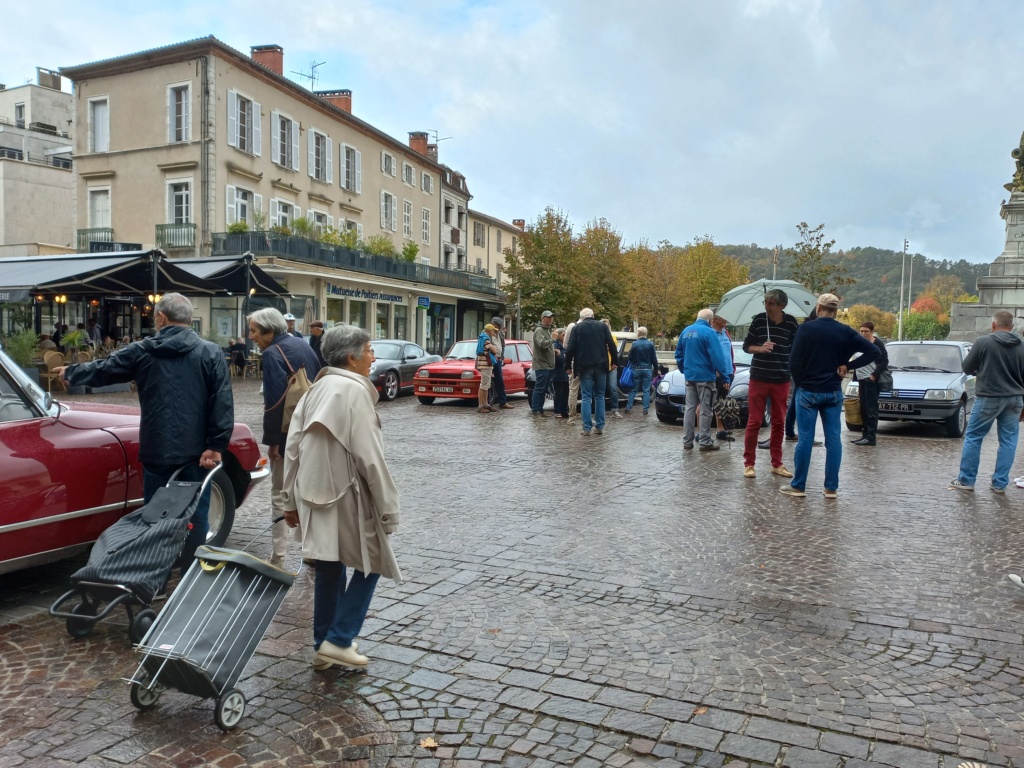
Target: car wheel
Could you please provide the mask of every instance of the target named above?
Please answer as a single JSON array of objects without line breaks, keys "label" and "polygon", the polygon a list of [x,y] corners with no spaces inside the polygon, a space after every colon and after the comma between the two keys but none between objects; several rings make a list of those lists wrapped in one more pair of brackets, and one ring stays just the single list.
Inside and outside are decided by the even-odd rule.
[{"label": "car wheel", "polygon": [[422,404],[427,405],[431,405],[435,401],[435,397],[429,396],[417,396],[418,401]]},{"label": "car wheel", "polygon": [[234,490],[230,480],[222,471],[215,474],[211,486],[211,495],[209,513],[209,528],[206,540],[206,544],[213,546],[222,546],[225,542],[232,529],[235,515],[236,501]]},{"label": "car wheel", "polygon": [[400,389],[400,381],[397,373],[393,371],[388,371],[384,377],[381,394],[383,399],[387,401],[392,401],[398,396]]},{"label": "car wheel", "polygon": [[962,437],[965,431],[967,418],[966,402],[961,400],[956,412],[945,421],[946,431],[948,437],[958,438]]}]

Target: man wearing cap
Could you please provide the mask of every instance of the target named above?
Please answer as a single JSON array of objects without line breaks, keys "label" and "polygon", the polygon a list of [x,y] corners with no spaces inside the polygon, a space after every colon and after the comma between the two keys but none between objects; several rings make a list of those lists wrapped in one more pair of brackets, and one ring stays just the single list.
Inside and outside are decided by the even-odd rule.
[{"label": "man wearing cap", "polygon": [[321,368],[326,367],[326,363],[321,353],[321,344],[324,331],[324,325],[322,321],[316,320],[311,322],[309,328],[311,335],[309,339],[309,345],[314,352],[320,364]]},{"label": "man wearing cap", "polygon": [[503,359],[505,338],[504,333],[504,323],[502,317],[494,316],[490,323],[495,326],[496,331],[492,336],[497,348],[495,352],[495,363],[492,370],[492,380],[491,384],[494,394],[491,402],[501,409],[511,409],[515,407],[508,403],[503,376]]},{"label": "man wearing cap", "polygon": [[[693,450],[695,438],[701,452],[720,450],[711,435],[712,407],[716,377],[720,375],[728,383],[731,377],[731,363],[728,359],[718,336],[711,327],[713,310],[703,309],[698,312],[696,322],[680,332],[675,357],[678,368],[685,376],[685,401],[683,449]],[[700,412],[698,426],[697,415],[698,408]]]},{"label": "man wearing cap", "polygon": [[295,328],[296,317],[292,313],[287,313],[283,316],[287,324],[287,332],[288,334],[297,338],[303,338],[303,334]]},{"label": "man wearing cap", "polygon": [[817,418],[821,416],[826,454],[823,495],[828,499],[836,499],[842,458],[841,427],[843,404],[841,382],[847,371],[847,362],[859,353],[858,365],[865,366],[878,360],[880,356],[878,348],[852,328],[835,320],[840,301],[834,294],[826,293],[817,297],[817,320],[801,325],[794,338],[789,361],[790,370],[797,389],[797,426],[798,440],[794,455],[793,481],[780,487],[780,492],[789,496],[804,497]]},{"label": "man wearing cap", "polygon": [[555,368],[555,353],[553,341],[550,329],[553,322],[553,312],[546,310],[542,312],[540,321],[535,327],[532,340],[533,366],[535,381],[531,402],[532,416],[553,416],[552,412],[547,411],[543,408],[548,387]]}]

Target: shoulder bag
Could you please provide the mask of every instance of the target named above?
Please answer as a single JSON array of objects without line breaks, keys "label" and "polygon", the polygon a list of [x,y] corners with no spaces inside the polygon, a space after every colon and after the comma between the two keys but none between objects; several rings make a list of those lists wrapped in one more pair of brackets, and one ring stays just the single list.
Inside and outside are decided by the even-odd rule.
[{"label": "shoulder bag", "polygon": [[290,421],[296,406],[301,398],[312,386],[307,377],[303,365],[296,371],[291,365],[282,348],[278,344],[276,347],[281,354],[291,375],[286,382],[285,390],[278,402],[264,411],[268,412],[283,406],[281,431],[286,434],[290,425]]},{"label": "shoulder bag", "polygon": [[877,375],[877,382],[879,391],[891,392],[893,388],[893,377],[891,372],[887,369]]}]

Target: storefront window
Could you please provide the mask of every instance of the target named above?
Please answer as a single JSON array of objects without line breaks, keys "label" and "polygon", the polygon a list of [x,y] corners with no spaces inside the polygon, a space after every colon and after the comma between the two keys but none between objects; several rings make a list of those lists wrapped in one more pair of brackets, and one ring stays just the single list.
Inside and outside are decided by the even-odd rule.
[{"label": "storefront window", "polygon": [[[240,313],[240,300],[232,297],[211,298],[211,308],[210,331],[218,336],[218,343],[222,346],[227,346],[227,339],[237,337],[240,332],[237,326],[237,319]],[[250,305],[250,312],[255,310]]]},{"label": "storefront window", "polygon": [[389,331],[389,324],[390,304],[378,303],[376,306],[376,314],[375,337],[379,339],[388,337]]},{"label": "storefront window", "polygon": [[408,308],[403,305],[394,305],[394,338],[406,340],[412,340],[409,334],[408,321]]},{"label": "storefront window", "polygon": [[333,299],[329,298],[327,301],[327,310],[326,323],[327,327],[331,327],[335,324],[342,323],[344,319],[343,313],[344,311],[344,301],[340,299]]},{"label": "storefront window", "polygon": [[430,314],[429,335],[427,341],[428,350],[432,354],[445,354],[454,342],[455,322],[455,305],[432,304],[430,308]]},{"label": "storefront window", "polygon": [[367,329],[367,303],[364,301],[349,301],[349,323],[363,329]]}]

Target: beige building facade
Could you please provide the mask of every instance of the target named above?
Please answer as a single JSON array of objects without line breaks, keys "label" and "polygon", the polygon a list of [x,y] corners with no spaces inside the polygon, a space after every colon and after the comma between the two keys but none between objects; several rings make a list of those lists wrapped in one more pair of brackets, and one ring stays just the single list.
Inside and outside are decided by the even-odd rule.
[{"label": "beige building facade", "polygon": [[468,218],[469,240],[467,250],[469,263],[478,269],[493,276],[499,285],[504,279],[506,251],[513,254],[517,253],[519,241],[525,226],[525,220],[517,219],[511,224],[479,211],[470,209]]}]

